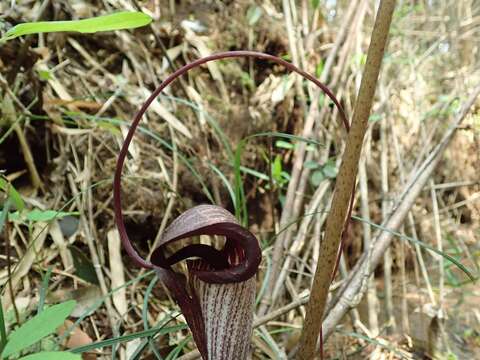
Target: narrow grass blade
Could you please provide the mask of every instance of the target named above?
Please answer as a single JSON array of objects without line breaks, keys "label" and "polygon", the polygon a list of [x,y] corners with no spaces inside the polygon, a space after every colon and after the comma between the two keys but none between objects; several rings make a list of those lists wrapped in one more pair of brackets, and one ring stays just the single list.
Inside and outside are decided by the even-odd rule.
[{"label": "narrow grass blade", "polygon": [[255,170],[244,166],[240,166],[240,171],[246,174],[251,175],[258,178],[258,179],[266,181],[269,181],[269,179],[268,175]]},{"label": "narrow grass blade", "polygon": [[120,343],[131,341],[138,338],[143,338],[156,335],[165,335],[171,332],[176,332],[187,328],[186,324],[181,324],[166,328],[163,328],[164,325],[147,330],[139,332],[121,336],[114,338],[75,348],[70,350],[71,352],[76,353],[81,353],[114,345]]},{"label": "narrow grass blade", "polygon": [[[241,166],[241,159],[245,145],[251,139],[259,137],[273,137],[305,142],[309,144],[320,146],[322,144],[317,141],[300,136],[278,132],[261,132],[246,137],[238,143],[233,161],[235,183],[234,184],[236,204],[235,215],[243,226],[247,226],[248,220],[248,214],[244,189],[241,175],[242,167],[244,172],[246,169]],[[256,176],[261,176],[260,173],[256,172]],[[265,177],[268,181],[268,176]]]},{"label": "narrow grass blade", "polygon": [[24,23],[15,26],[9,30],[1,40],[2,41],[10,40],[20,36],[40,33],[55,32],[68,32],[91,33],[135,28],[147,25],[152,21],[151,17],[141,12],[120,12],[107,15],[87,19],[66,21],[51,21]]},{"label": "narrow grass blade", "polygon": [[266,266],[266,270],[262,284],[258,294],[255,301],[255,305],[258,306],[264,295],[268,285],[270,281],[272,266],[272,262],[270,257],[267,253],[267,255],[263,255],[265,256],[267,265]]},{"label": "narrow grass blade", "polygon": [[220,169],[213,164],[209,162],[209,167],[216,173],[224,184],[229,194],[235,210],[237,206],[236,202],[235,193],[229,181],[226,176],[222,173]]},{"label": "narrow grass blade", "polygon": [[[145,292],[144,297],[142,312],[142,318],[144,327],[144,331],[145,330],[151,329],[148,323],[148,305],[150,297],[155,285],[158,280],[158,277],[154,276],[148,286]],[[162,358],[158,352],[155,345],[152,340],[151,337],[148,337],[147,340],[150,348],[152,352],[158,360],[162,360]]]},{"label": "narrow grass blade", "polygon": [[44,305],[46,296],[48,290],[48,286],[52,272],[53,268],[51,265],[47,270],[47,271],[43,277],[42,281],[42,285],[40,289],[39,300],[37,310],[37,314],[40,314],[43,310]]},{"label": "narrow grass blade", "polygon": [[8,181],[3,178],[0,177],[0,190],[2,190],[9,193],[8,194],[8,195],[11,200],[13,205],[15,205],[15,206],[18,211],[22,211],[24,209],[25,205],[23,200],[21,196],[13,186]]},{"label": "narrow grass blade", "polygon": [[3,305],[1,299],[1,295],[0,297],[0,354],[1,354],[6,344],[6,337],[7,339],[6,331],[5,320],[3,310]]},{"label": "narrow grass blade", "polygon": [[462,271],[467,275],[472,282],[476,280],[475,276],[471,273],[471,271],[456,259],[447,253],[440,251],[434,247],[431,246],[423,242],[390,229],[384,227],[384,226],[373,223],[362,218],[356,216],[352,216],[353,219],[367,223],[373,227],[390,233],[400,238],[408,241],[418,245],[423,248],[433,252],[443,257],[447,260],[454,264]]},{"label": "narrow grass blade", "polygon": [[286,133],[276,132],[260,132],[262,133],[257,133],[249,136],[244,139],[246,140],[258,137],[269,137],[282,138],[291,140],[300,141],[319,146],[323,145],[322,144],[315,140],[296,135]]},{"label": "narrow grass blade", "polygon": [[188,337],[187,338],[180,342],[168,355],[165,360],[173,360],[177,359],[179,355],[182,350],[188,343],[191,339],[192,338]]},{"label": "narrow grass blade", "polygon": [[[5,347],[7,338],[5,320],[3,310],[2,298],[0,295],[0,355]],[[1,212],[0,213],[0,235],[7,217],[10,206],[10,198],[7,198],[7,199],[4,204],[4,206]]]},{"label": "narrow grass blade", "polygon": [[337,332],[345,336],[354,337],[354,338],[361,339],[385,349],[397,355],[399,358],[404,359],[408,359],[410,358],[404,355],[404,354],[393,347],[378,340],[364,335],[353,332],[345,332],[338,330],[337,331]]},{"label": "narrow grass blade", "polygon": [[[357,216],[352,216],[352,219],[363,222],[367,223],[373,227],[378,229],[384,231],[388,232],[401,239],[406,240],[412,243],[417,244],[421,247],[425,249],[433,252],[443,257],[462,271],[466,274],[470,281],[475,281],[479,278],[473,275],[471,271],[454,257],[445,252],[442,252],[435,248],[429,245],[424,242],[405,235],[372,222]],[[297,223],[304,217],[311,216],[322,213],[327,211],[318,211],[302,215],[294,220],[278,231],[269,241],[273,241],[281,233],[287,230],[291,226]]]}]

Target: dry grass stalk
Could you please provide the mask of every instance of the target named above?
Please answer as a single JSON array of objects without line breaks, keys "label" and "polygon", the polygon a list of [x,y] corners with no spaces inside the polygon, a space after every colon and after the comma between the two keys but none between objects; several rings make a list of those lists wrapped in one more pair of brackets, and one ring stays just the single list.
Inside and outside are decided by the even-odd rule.
[{"label": "dry grass stalk", "polygon": [[[388,167],[388,153],[387,126],[387,121],[382,121],[380,125],[380,156],[381,178],[382,200],[381,206],[383,219],[387,218],[389,212],[391,208],[391,205],[389,199],[389,181],[388,176],[389,172]],[[393,267],[392,249],[390,247],[385,251],[384,258],[384,262],[383,266],[384,272],[384,283],[385,305],[386,325],[387,333],[391,334],[395,332],[396,323],[395,323],[393,299],[392,266]]]},{"label": "dry grass stalk", "polygon": [[[347,59],[351,54],[353,40],[359,34],[355,30],[355,26],[351,26],[351,22],[361,24],[365,15],[367,1],[360,3],[352,2],[346,11],[346,21],[341,23],[341,27],[331,50],[328,55],[319,80],[326,82],[329,76],[333,79],[329,82],[329,87],[336,88],[340,79],[345,80],[347,74],[346,67]],[[312,208],[314,200],[310,200],[310,203],[304,204],[307,192],[309,178],[311,174],[311,169],[304,167],[304,163],[314,161],[314,153],[305,151],[307,145],[301,142],[294,153],[293,168],[286,196],[285,205],[282,211],[280,221],[280,229],[293,219],[301,215],[303,207]],[[271,308],[283,294],[284,288],[281,280],[283,276],[278,276],[281,266],[284,270],[287,267],[285,263],[281,264],[284,255],[292,246],[292,239],[295,233],[295,227],[290,227],[285,231],[281,233],[274,245],[272,263],[272,278],[278,278],[275,282],[269,283],[265,299],[260,307],[259,314],[264,314],[267,309]],[[333,140],[330,132],[334,129],[334,124],[329,120],[326,126],[329,130],[325,132],[325,124],[315,120],[329,118],[329,108],[324,105],[320,111],[318,102],[312,102],[307,114],[302,136],[307,137],[321,133],[325,133],[326,138],[324,150],[319,157],[319,163],[325,163],[329,157],[328,149]],[[309,93],[310,98],[317,98],[319,94],[317,88]],[[333,68],[334,60],[339,57],[337,66]],[[336,119],[335,111],[329,119]],[[338,98],[343,98],[342,93],[338,92]]]},{"label": "dry grass stalk", "polygon": [[[468,113],[468,112],[480,94],[480,85],[474,89],[457,114],[452,124],[437,146],[433,149],[418,169],[412,174],[397,201],[392,212],[389,217],[381,226],[394,231],[400,227],[415,201],[425,185],[429,181],[432,174],[441,159],[443,153],[450,143],[456,131]],[[345,283],[340,290],[338,295],[333,300],[328,313],[323,324],[323,335],[325,339],[331,334],[335,327],[348,310],[357,305],[366,289],[364,283],[371,273],[366,271],[367,267],[368,258],[371,262],[368,267],[370,271],[376,267],[393,238],[392,232],[382,231],[373,242],[374,246],[370,254],[364,254],[352,271],[349,279]]]}]

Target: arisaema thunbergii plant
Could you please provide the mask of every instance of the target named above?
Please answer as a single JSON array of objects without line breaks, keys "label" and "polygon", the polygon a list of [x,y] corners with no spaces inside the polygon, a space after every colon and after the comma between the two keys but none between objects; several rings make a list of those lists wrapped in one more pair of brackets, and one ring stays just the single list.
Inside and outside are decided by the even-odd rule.
[{"label": "arisaema thunbergii plant", "polygon": [[[149,261],[142,258],[137,252],[130,241],[123,220],[121,205],[121,175],[130,142],[142,117],[152,102],[168,85],[193,68],[212,61],[228,58],[253,57],[275,62],[282,65],[289,70],[299,74],[319,87],[333,102],[338,109],[344,125],[348,130],[348,122],[341,106],[330,90],[311,75],[299,69],[287,61],[271,55],[252,51],[232,51],[214,54],[197,60],[182,67],[167,77],[145,102],[136,115],[119,154],[114,179],[114,202],[116,222],[123,245],[129,255],[138,266],[154,270],[172,294],[179,306],[192,332],[194,340],[203,359],[208,360],[247,359],[249,352],[253,320],[255,293],[255,277],[261,261],[261,252],[258,241],[252,233],[241,225],[233,215],[223,208],[213,205],[202,205],[191,208],[174,220],[161,237],[158,248],[154,251]],[[168,245],[178,240],[200,235],[215,235],[224,236],[226,240],[221,250],[208,245],[191,243],[170,255],[167,249]],[[187,259],[187,275],[181,274],[172,269],[172,265]]]}]

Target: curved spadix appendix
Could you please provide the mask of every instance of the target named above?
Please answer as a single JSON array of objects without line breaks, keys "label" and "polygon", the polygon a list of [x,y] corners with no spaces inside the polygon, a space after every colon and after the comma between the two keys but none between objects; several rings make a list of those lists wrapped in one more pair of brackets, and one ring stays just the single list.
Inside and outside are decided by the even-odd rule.
[{"label": "curved spadix appendix", "polygon": [[[189,63],[168,76],[148,98],[135,116],[119,154],[113,182],[115,220],[124,248],[137,266],[155,270],[159,278],[169,290],[178,304],[192,332],[193,338],[203,359],[208,360],[240,360],[247,359],[250,349],[255,296],[255,277],[261,261],[261,251],[258,241],[252,233],[240,225],[232,214],[219,206],[211,205],[199,205],[188,210],[175,219],[162,235],[159,244],[149,262],[140,256],[129,239],[123,220],[121,197],[121,176],[129,145],[143,115],[154,100],[165,88],[179,77],[194,68],[211,61],[229,58],[250,57],[263,59],[277,63],[311,81],[327,95],[338,109],[342,122],[348,131],[349,125],[346,116],[338,101],[329,89],[314,77],[282,59],[268,54],[251,51],[232,51],[213,54]],[[169,255],[166,246],[178,240],[199,235],[220,235],[225,237],[225,246],[221,249],[201,244],[190,244]],[[187,260],[188,276],[174,271],[171,266],[182,260]]]}]

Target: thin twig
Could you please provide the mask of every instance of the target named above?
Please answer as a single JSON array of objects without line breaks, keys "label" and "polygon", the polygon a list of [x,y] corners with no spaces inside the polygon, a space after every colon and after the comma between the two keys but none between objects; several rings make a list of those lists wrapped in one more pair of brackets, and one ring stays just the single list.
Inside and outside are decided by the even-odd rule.
[{"label": "thin twig", "polygon": [[[19,124],[16,120],[17,118],[14,106],[12,100],[9,95],[5,95],[3,101],[3,111],[7,119],[7,123],[11,123],[19,141],[19,142],[25,162],[28,168],[33,187],[36,189],[43,189],[43,185],[36,167],[34,159],[27,140]],[[26,112],[30,113],[29,110],[22,105]]]},{"label": "thin twig", "polygon": [[[369,200],[367,171],[366,170],[365,157],[359,162],[359,180],[360,202],[360,209],[362,218],[366,220],[362,222],[363,236],[363,241],[364,249],[369,249],[372,239],[370,221]],[[369,279],[367,298],[368,318],[368,323],[371,333],[375,336],[379,334],[378,315],[378,301],[375,283],[374,274]]]},{"label": "thin twig", "polygon": [[[388,170],[388,158],[387,125],[386,119],[380,123],[380,156],[381,178],[382,200],[381,204],[382,216],[383,219],[387,218],[390,208],[389,193]],[[383,266],[384,272],[384,286],[385,302],[386,326],[387,334],[392,335],[395,331],[396,326],[394,317],[393,298],[392,269],[393,264],[392,251],[390,247],[385,251],[384,258],[384,262]]]},{"label": "thin twig", "polygon": [[[20,319],[19,312],[16,305],[15,301],[14,288],[12,281],[11,257],[10,229],[9,231],[10,226],[8,218],[9,206],[10,204],[7,200],[7,203],[3,210],[6,214],[4,229],[5,227],[5,240],[7,267],[8,285],[8,289],[16,321],[17,324],[20,324]],[[6,193],[10,193],[8,187]]]}]

